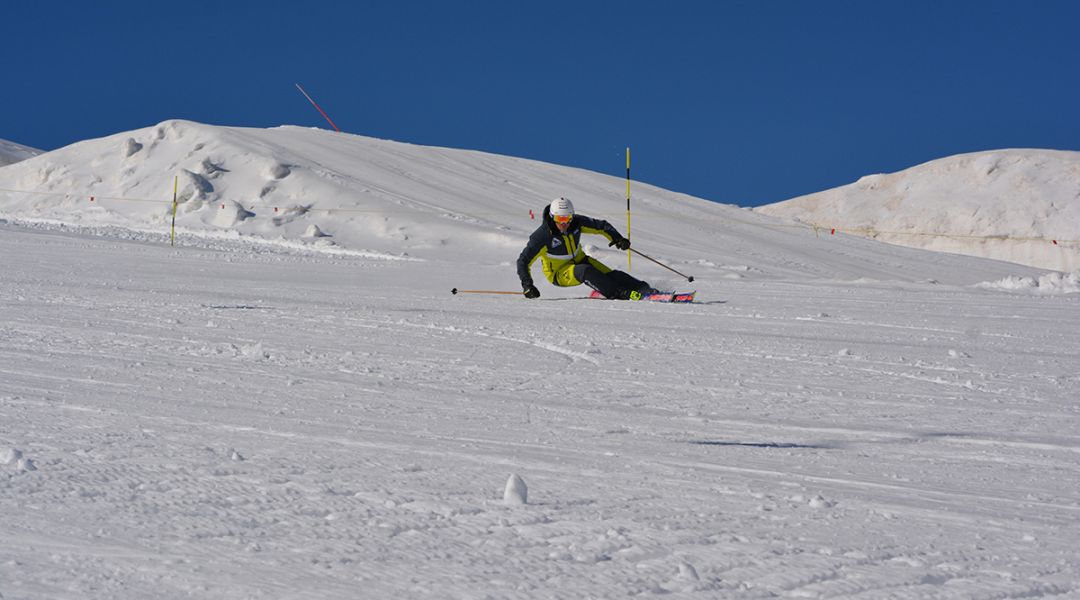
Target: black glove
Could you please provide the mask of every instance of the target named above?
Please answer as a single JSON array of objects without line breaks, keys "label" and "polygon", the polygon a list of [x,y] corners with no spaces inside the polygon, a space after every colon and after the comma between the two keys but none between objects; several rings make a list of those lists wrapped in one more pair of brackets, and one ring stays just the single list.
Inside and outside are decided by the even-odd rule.
[{"label": "black glove", "polygon": [[613,239],[609,244],[609,246],[613,246],[620,250],[628,250],[630,247],[630,242],[628,239],[620,237],[621,238]]},{"label": "black glove", "polygon": [[534,299],[540,297],[540,292],[534,285],[530,284],[523,286],[523,291],[525,298]]}]

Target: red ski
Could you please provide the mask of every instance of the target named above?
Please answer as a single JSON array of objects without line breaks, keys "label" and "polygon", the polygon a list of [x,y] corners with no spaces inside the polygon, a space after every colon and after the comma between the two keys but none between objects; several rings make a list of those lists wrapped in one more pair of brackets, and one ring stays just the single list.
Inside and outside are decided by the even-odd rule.
[{"label": "red ski", "polygon": [[[642,296],[640,300],[645,301],[668,303],[691,303],[694,299],[696,291],[684,292],[664,291]],[[593,299],[608,299],[594,289],[589,297]]]}]

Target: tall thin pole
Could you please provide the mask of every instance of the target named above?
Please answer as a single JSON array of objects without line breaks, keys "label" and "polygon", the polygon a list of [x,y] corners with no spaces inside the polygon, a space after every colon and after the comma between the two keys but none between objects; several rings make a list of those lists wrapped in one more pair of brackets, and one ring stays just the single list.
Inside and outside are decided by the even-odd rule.
[{"label": "tall thin pole", "polygon": [[[630,199],[631,195],[630,190],[630,148],[626,147],[626,202],[627,224],[627,239],[630,239],[631,218]],[[629,271],[631,267],[631,253],[629,249],[627,251],[627,270]]]},{"label": "tall thin pole", "polygon": [[174,196],[172,206],[172,216],[171,239],[171,245],[174,246],[175,244],[175,224],[177,209],[177,196],[178,176],[174,176]]},{"label": "tall thin pole", "polygon": [[309,101],[332,126],[337,132],[341,131],[325,112],[297,82],[296,86],[300,91]]}]

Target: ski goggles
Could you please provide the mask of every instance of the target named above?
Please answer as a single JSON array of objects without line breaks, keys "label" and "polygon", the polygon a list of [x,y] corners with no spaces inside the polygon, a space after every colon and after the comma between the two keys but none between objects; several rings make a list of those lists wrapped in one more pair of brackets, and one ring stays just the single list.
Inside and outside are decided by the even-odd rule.
[{"label": "ski goggles", "polygon": [[572,219],[573,219],[573,215],[553,215],[553,219],[556,223],[561,224],[569,224]]}]

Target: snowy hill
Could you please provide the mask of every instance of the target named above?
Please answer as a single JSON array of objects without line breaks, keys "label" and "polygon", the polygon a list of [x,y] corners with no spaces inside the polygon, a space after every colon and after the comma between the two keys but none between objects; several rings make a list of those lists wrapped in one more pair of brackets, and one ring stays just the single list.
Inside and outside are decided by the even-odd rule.
[{"label": "snowy hill", "polygon": [[[538,221],[532,219],[553,196],[570,196],[582,213],[607,219],[621,229],[625,228],[624,182],[621,178],[533,161],[462,150],[426,147],[299,127],[256,129],[211,126],[183,121],[167,121],[155,126],[73,145],[11,166],[0,173],[0,188],[19,192],[0,192],[0,217],[25,222],[61,223],[89,227],[123,227],[159,239],[169,232],[174,177],[178,177],[178,229],[181,240],[236,237],[326,251],[360,253],[395,260],[431,260],[499,266],[501,276],[487,283],[518,287],[511,264]],[[972,284],[1011,275],[1035,275],[1033,271],[976,261],[959,270],[953,260],[855,239],[817,238],[813,232],[785,227],[765,216],[641,184],[634,184],[632,236],[637,248],[701,279],[776,278],[877,279]],[[626,256],[601,245],[587,250],[617,266]]]},{"label": "snowy hill", "polygon": [[1067,272],[1080,268],[1080,152],[1037,150],[1004,150],[960,155],[930,162],[897,173],[866,176],[853,184],[757,208],[760,213],[794,219],[828,229],[832,228],[901,245],[992,258]]},{"label": "snowy hill", "polygon": [[[173,122],[81,143],[0,169],[0,202],[0,599],[447,598],[928,598],[974,600],[1078,596],[1080,561],[1075,532],[1080,510],[1078,378],[1080,293],[1080,280],[1004,262],[899,247],[852,236],[822,234],[764,215],[635,183],[634,246],[696,276],[697,302],[683,305],[590,300],[581,288],[556,289],[541,282],[542,297],[449,294],[451,286],[518,291],[513,262],[535,222],[528,217],[555,195],[570,195],[582,211],[625,225],[622,179],[544,163],[300,128],[242,129]],[[635,258],[633,273],[657,284],[688,285],[656,265]],[[177,247],[167,239],[174,178],[179,177]],[[612,265],[624,265],[624,254],[591,248]]]},{"label": "snowy hill", "polygon": [[16,163],[40,154],[43,153],[39,150],[11,142],[6,140],[0,139],[0,167]]}]

